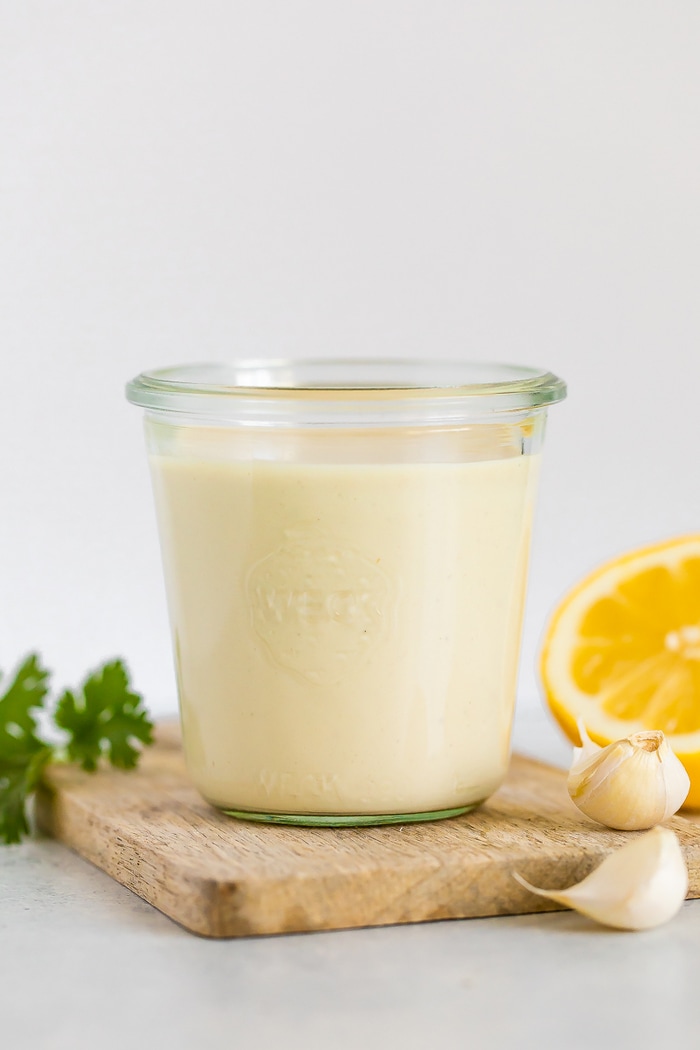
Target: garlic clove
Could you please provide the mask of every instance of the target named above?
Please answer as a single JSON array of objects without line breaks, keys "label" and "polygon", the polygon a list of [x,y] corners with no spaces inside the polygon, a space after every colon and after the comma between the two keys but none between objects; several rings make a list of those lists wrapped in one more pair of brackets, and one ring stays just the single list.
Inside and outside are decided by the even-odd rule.
[{"label": "garlic clove", "polygon": [[567,782],[568,794],[580,810],[593,819],[611,828],[622,830],[645,830],[670,818],[684,802],[690,787],[688,774],[661,731],[638,732],[602,748],[590,740],[583,725],[578,724],[583,746],[576,749]]},{"label": "garlic clove", "polygon": [[515,879],[531,892],[573,909],[607,926],[627,930],[650,929],[671,919],[680,909],[688,891],[688,874],[678,838],[670,829],[656,827],[612,853],[589,875],[577,884],[562,891],[545,890],[534,886],[517,873],[513,873]]},{"label": "garlic clove", "polygon": [[581,747],[574,747],[574,761],[581,762],[590,757],[598,753],[602,748],[590,738],[583,720],[579,718],[577,722],[577,727],[581,741]]}]

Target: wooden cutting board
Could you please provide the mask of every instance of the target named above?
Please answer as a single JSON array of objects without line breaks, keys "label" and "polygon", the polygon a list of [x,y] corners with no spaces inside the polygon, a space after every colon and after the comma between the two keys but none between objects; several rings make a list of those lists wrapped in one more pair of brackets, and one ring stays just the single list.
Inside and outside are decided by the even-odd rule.
[{"label": "wooden cutting board", "polygon": [[[212,938],[407,923],[441,919],[525,913],[556,909],[555,905],[529,893],[511,877],[516,870],[537,885],[558,889],[582,879],[608,852],[629,840],[629,834],[606,830],[581,816],[567,797],[564,772],[516,755],[502,789],[475,813],[433,823],[351,829],[298,828],[242,822],[220,814],[201,799],[188,780],[175,728],[160,727],[158,744],[144,753],[139,769],[129,773],[107,770],[91,775],[69,767],[51,767],[36,800],[38,824],[187,929]],[[668,822],[679,835],[689,867],[691,897],[700,896],[700,827],[683,816]]]}]

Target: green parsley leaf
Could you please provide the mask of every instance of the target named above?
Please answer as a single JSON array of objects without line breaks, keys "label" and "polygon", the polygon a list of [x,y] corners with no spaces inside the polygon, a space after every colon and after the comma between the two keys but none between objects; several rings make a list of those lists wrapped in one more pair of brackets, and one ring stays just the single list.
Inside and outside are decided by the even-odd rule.
[{"label": "green parsley leaf", "polygon": [[19,759],[13,760],[0,756],[0,840],[7,844],[20,842],[22,837],[30,832],[26,810],[26,803],[29,796],[36,788],[45,765],[49,762],[53,755],[53,749],[47,745],[35,752],[26,762]]},{"label": "green parsley leaf", "polygon": [[31,710],[42,708],[48,691],[49,672],[41,666],[38,654],[30,654],[19,667],[12,682],[0,700],[0,757],[15,757],[30,755],[46,745],[36,736],[37,724]]},{"label": "green parsley leaf", "polygon": [[19,667],[10,685],[0,699],[0,840],[7,843],[18,842],[28,831],[26,808],[27,797],[35,788],[43,768],[51,756],[52,750],[37,736],[37,722],[32,712],[43,707],[48,690],[49,673],[41,664],[37,654],[30,654]]},{"label": "green parsley leaf", "polygon": [[48,691],[49,672],[43,667],[37,654],[29,654],[18,668],[9,686],[0,698],[0,840],[9,843],[19,842],[29,830],[26,808],[27,798],[35,791],[47,762],[66,758],[79,762],[85,770],[94,770],[101,755],[106,754],[114,766],[130,769],[137,764],[139,753],[136,743],[148,744],[152,742],[152,726],[139,694],[131,691],[127,670],[120,660],[103,665],[86,679],[78,696],[65,690],[54,713],[54,723],[64,730],[68,739],[64,747],[51,745],[41,738],[35,712],[43,708]]},{"label": "green parsley leaf", "polygon": [[79,763],[85,771],[94,771],[101,756],[106,755],[113,766],[126,769],[136,767],[140,752],[133,742],[138,741],[145,745],[152,743],[153,727],[139,694],[131,691],[128,672],[122,661],[116,660],[104,665],[87,677],[78,696],[67,689],[61,697],[55,711],[55,723],[70,735],[65,749],[69,760]]}]

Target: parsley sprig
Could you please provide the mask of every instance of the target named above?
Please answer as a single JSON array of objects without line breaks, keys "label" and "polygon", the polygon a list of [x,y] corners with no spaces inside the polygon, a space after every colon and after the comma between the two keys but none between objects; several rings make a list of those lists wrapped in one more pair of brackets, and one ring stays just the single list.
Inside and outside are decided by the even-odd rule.
[{"label": "parsley sprig", "polygon": [[88,771],[94,771],[103,755],[115,768],[130,769],[137,764],[140,753],[137,744],[151,744],[153,727],[140,695],[131,690],[128,672],[122,660],[105,663],[87,676],[79,690],[62,692],[53,712],[53,724],[59,731],[60,743],[51,743],[44,738],[38,725],[37,714],[44,710],[49,690],[50,673],[42,664],[38,655],[33,653],[25,658],[15,672],[11,682],[0,697],[0,843],[16,843],[29,832],[26,808],[27,800],[39,783],[43,769],[49,761],[73,761]]}]

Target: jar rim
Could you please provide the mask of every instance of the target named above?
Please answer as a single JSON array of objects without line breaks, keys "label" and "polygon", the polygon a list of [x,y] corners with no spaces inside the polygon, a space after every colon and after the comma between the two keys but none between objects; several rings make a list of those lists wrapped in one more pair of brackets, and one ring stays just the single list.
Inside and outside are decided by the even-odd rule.
[{"label": "jar rim", "polygon": [[400,403],[424,414],[429,402],[441,416],[449,407],[477,415],[542,407],[558,402],[566,396],[566,384],[551,372],[524,366],[479,362],[397,358],[375,359],[351,358],[331,359],[311,358],[303,359],[244,359],[223,363],[194,363],[144,371],[127,384],[126,393],[129,402],[151,410],[217,417],[235,415],[243,403],[254,403],[262,412],[294,403],[298,410],[303,402],[317,412],[324,407],[335,416],[352,405],[355,411],[380,410],[380,404],[396,411]]}]

